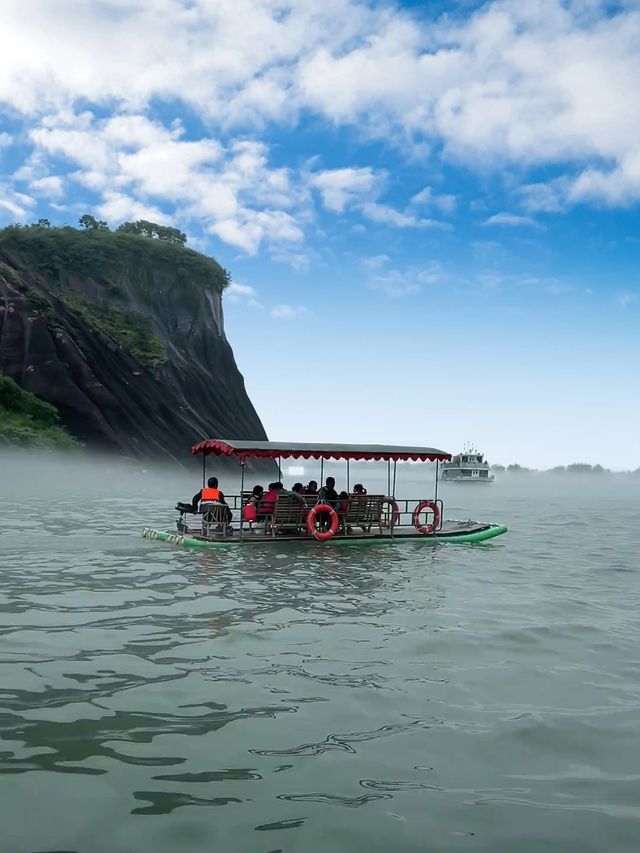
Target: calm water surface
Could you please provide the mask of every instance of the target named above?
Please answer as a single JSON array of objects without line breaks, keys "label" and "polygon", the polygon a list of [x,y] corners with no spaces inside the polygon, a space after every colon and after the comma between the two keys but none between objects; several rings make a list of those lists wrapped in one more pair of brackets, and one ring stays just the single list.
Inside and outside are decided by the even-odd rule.
[{"label": "calm water surface", "polygon": [[628,479],[508,478],[487,487],[448,486],[443,493],[449,517],[473,517],[508,523],[510,534],[481,546],[291,547],[195,554],[140,539],[142,524],[171,525],[170,499],[192,494],[194,482],[111,470],[80,474],[64,464],[20,475],[16,466],[4,464],[0,492],[0,850],[7,853],[157,853],[369,851],[633,853],[640,843],[640,601],[638,566],[640,485]]}]

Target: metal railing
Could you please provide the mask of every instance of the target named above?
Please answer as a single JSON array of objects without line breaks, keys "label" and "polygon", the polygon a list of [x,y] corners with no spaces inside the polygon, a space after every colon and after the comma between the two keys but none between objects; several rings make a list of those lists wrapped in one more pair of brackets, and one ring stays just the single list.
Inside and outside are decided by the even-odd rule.
[{"label": "metal railing", "polygon": [[[440,508],[438,530],[442,528],[443,518],[443,500],[436,498],[421,498],[417,499],[411,498],[409,499],[394,499],[398,509],[399,523],[391,525],[391,509],[389,504],[384,504],[383,517],[389,520],[389,524],[384,525],[388,531],[397,528],[408,528],[414,525],[413,517],[416,507],[424,500],[433,500]],[[242,494],[225,495],[225,499],[233,517],[231,524],[241,527],[248,528],[247,522],[243,522],[241,510],[246,504],[252,493],[249,491]],[[187,519],[199,520],[195,522],[199,527],[200,512],[194,515],[188,513],[184,518],[190,528]]]}]

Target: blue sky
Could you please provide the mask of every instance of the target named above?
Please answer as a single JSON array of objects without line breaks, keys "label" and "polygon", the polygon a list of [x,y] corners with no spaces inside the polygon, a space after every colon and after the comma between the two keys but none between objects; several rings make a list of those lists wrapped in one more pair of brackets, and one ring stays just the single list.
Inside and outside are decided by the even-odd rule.
[{"label": "blue sky", "polygon": [[271,438],[431,444],[455,451],[467,440],[476,443],[492,460],[544,466],[584,460],[617,468],[640,467],[638,380],[640,127],[640,4],[571,0],[373,3],[331,0],[319,4],[283,0],[104,0],[100,3],[39,0],[4,0],[0,79],[0,224],[45,218],[72,225],[87,210],[112,223],[143,217],[178,225],[189,234],[191,245],[215,257],[232,272],[233,284],[225,298],[227,333],[253,399]]}]

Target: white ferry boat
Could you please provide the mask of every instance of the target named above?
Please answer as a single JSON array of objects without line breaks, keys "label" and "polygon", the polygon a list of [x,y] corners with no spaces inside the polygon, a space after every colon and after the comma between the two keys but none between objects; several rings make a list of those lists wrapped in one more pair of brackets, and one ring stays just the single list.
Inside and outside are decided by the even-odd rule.
[{"label": "white ferry boat", "polygon": [[473,482],[484,483],[493,482],[495,476],[490,473],[490,465],[476,449],[470,447],[464,449],[462,453],[453,456],[450,461],[443,462],[440,467],[440,480],[447,482],[462,482],[469,483]]}]

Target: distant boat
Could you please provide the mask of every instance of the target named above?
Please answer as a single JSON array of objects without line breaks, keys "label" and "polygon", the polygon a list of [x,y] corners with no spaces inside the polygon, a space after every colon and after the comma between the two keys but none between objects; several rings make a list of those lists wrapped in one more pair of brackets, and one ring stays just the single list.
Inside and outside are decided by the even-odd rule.
[{"label": "distant boat", "polygon": [[481,453],[471,447],[466,447],[461,453],[453,456],[451,461],[441,463],[440,471],[440,480],[446,482],[483,483],[493,482],[495,478],[490,472],[490,466]]}]

